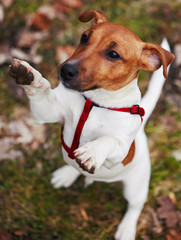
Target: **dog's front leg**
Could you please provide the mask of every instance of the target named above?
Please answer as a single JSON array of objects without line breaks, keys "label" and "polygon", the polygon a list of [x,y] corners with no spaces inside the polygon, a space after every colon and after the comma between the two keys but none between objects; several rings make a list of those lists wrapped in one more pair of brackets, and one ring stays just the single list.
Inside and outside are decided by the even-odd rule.
[{"label": "dog's front leg", "polygon": [[50,84],[46,79],[42,77],[41,73],[36,70],[27,63],[27,62],[16,59],[14,59],[12,63],[9,67],[9,72],[10,76],[14,78],[16,81],[16,83],[21,85],[24,89],[30,101],[30,105],[32,113],[33,116],[36,122],[39,123],[52,122],[63,121],[64,111],[64,107],[57,98],[56,95],[55,91],[50,88]]},{"label": "dog's front leg", "polygon": [[[121,144],[119,140],[115,138],[107,136],[103,136],[95,140],[96,141],[89,142],[83,146],[74,151],[74,156],[76,161],[82,169],[92,174],[101,167],[104,163],[106,159],[113,158],[120,156],[122,156],[123,160],[127,153],[124,144]],[[114,165],[118,163],[113,163],[113,165]]]}]

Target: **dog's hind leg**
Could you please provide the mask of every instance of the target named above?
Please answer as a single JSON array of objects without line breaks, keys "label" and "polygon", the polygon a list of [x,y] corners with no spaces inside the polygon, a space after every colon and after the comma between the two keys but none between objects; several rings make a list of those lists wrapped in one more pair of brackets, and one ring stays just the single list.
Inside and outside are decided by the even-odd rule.
[{"label": "dog's hind leg", "polygon": [[[115,235],[115,239],[118,240],[134,240],[135,238],[137,221],[139,217],[147,197],[149,183],[150,175],[150,161],[147,149],[144,148],[144,144],[146,144],[145,140],[143,143],[142,155],[143,161],[140,161],[137,159],[134,160],[138,160],[138,162],[128,173],[123,181],[124,196],[128,202],[128,205],[127,210],[119,226]],[[139,151],[135,158],[140,157],[140,160],[141,160],[141,151]],[[145,136],[141,136],[142,135],[141,133],[139,137],[143,137]]]},{"label": "dog's hind leg", "polygon": [[80,172],[78,171],[73,167],[69,165],[66,165],[61,168],[57,169],[53,174],[51,180],[52,185],[53,183],[54,188],[59,188],[63,187],[67,188],[73,184],[79,176],[80,174]]},{"label": "dog's hind leg", "polygon": [[146,200],[147,194],[148,185],[147,183],[143,183],[144,181],[136,186],[135,185],[135,180],[132,181],[124,184],[125,194],[124,192],[125,197],[128,201],[128,205],[127,210],[119,226],[115,235],[115,239],[118,240],[133,240],[135,239],[136,229],[137,222],[143,207]]}]

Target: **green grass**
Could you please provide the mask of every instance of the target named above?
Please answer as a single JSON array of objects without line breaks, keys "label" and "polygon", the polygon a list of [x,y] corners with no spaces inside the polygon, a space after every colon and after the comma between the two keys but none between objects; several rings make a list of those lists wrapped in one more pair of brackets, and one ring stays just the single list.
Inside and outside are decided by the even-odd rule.
[{"label": "green grass", "polygon": [[[118,187],[117,184],[111,184],[111,186],[101,183],[96,183],[92,186],[85,189],[83,186],[83,180],[82,178],[73,186],[69,189],[63,189],[57,190],[53,189],[49,182],[52,168],[47,166],[47,162],[45,162],[41,173],[37,170],[36,165],[32,165],[31,160],[27,158],[27,163],[23,164],[18,162],[7,161],[0,163],[1,171],[3,173],[0,177],[0,196],[1,200],[0,205],[1,214],[0,221],[1,226],[13,233],[26,227],[29,228],[28,229],[23,239],[53,239],[83,239],[86,234],[88,239],[90,239],[87,234],[91,234],[93,239],[110,239],[105,236],[110,236],[106,232],[107,226],[113,222],[113,213],[119,217],[121,210],[121,204],[125,209],[125,202],[120,195],[116,197],[114,191],[120,191],[122,187]],[[81,209],[83,206],[86,210],[87,214],[90,218],[90,222],[85,222],[81,213]],[[17,235],[14,239],[20,239]],[[30,166],[27,166],[28,162]]]}]

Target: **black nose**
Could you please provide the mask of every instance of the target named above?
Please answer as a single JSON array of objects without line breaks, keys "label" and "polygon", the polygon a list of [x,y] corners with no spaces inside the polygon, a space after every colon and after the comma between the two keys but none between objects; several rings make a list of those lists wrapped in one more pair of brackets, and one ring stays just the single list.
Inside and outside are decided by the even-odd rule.
[{"label": "black nose", "polygon": [[74,64],[67,63],[65,64],[64,64],[61,68],[59,72],[59,77],[61,77],[64,81],[68,81],[73,80],[78,76],[79,72],[77,66]]}]

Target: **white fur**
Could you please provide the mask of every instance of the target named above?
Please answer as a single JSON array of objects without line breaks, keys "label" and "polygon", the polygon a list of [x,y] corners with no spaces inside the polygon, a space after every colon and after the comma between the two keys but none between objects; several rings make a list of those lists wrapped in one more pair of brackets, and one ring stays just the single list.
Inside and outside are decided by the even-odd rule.
[{"label": "white fur", "polygon": [[[94,174],[90,174],[80,168],[76,161],[71,159],[67,156],[67,152],[63,149],[64,160],[70,165],[62,168],[54,172],[51,181],[55,188],[62,187],[69,187],[77,178],[81,174],[87,175],[87,185],[95,180],[107,182],[122,181],[124,188],[124,195],[128,202],[128,209],[119,226],[115,235],[115,239],[120,240],[135,240],[136,224],[147,196],[150,174],[150,161],[146,135],[144,132],[144,126],[156,104],[163,86],[164,80],[161,70],[153,74],[148,91],[141,101],[140,94],[136,79],[128,85],[117,91],[112,92],[101,89],[84,92],[85,96],[89,98],[98,104],[105,107],[130,107],[135,104],[139,104],[145,108],[146,114],[142,126],[140,116],[108,110],[104,108],[93,107],[88,119],[83,129],[80,140],[80,147],[75,151],[75,155],[81,156],[82,163],[86,162],[89,169],[95,164],[96,170]],[[31,110],[36,122],[40,123],[53,122],[59,122],[64,124],[64,141],[70,147],[75,129],[84,105],[85,100],[81,93],[67,89],[60,83],[58,87],[52,90],[48,81],[42,77],[40,73],[34,69],[25,62],[21,61],[21,63],[27,66],[34,75],[34,80],[31,86],[23,86],[28,95],[30,102]],[[121,161],[125,158],[134,139],[135,139],[136,149],[133,161],[124,167]],[[169,45],[163,45],[168,51]]]}]

